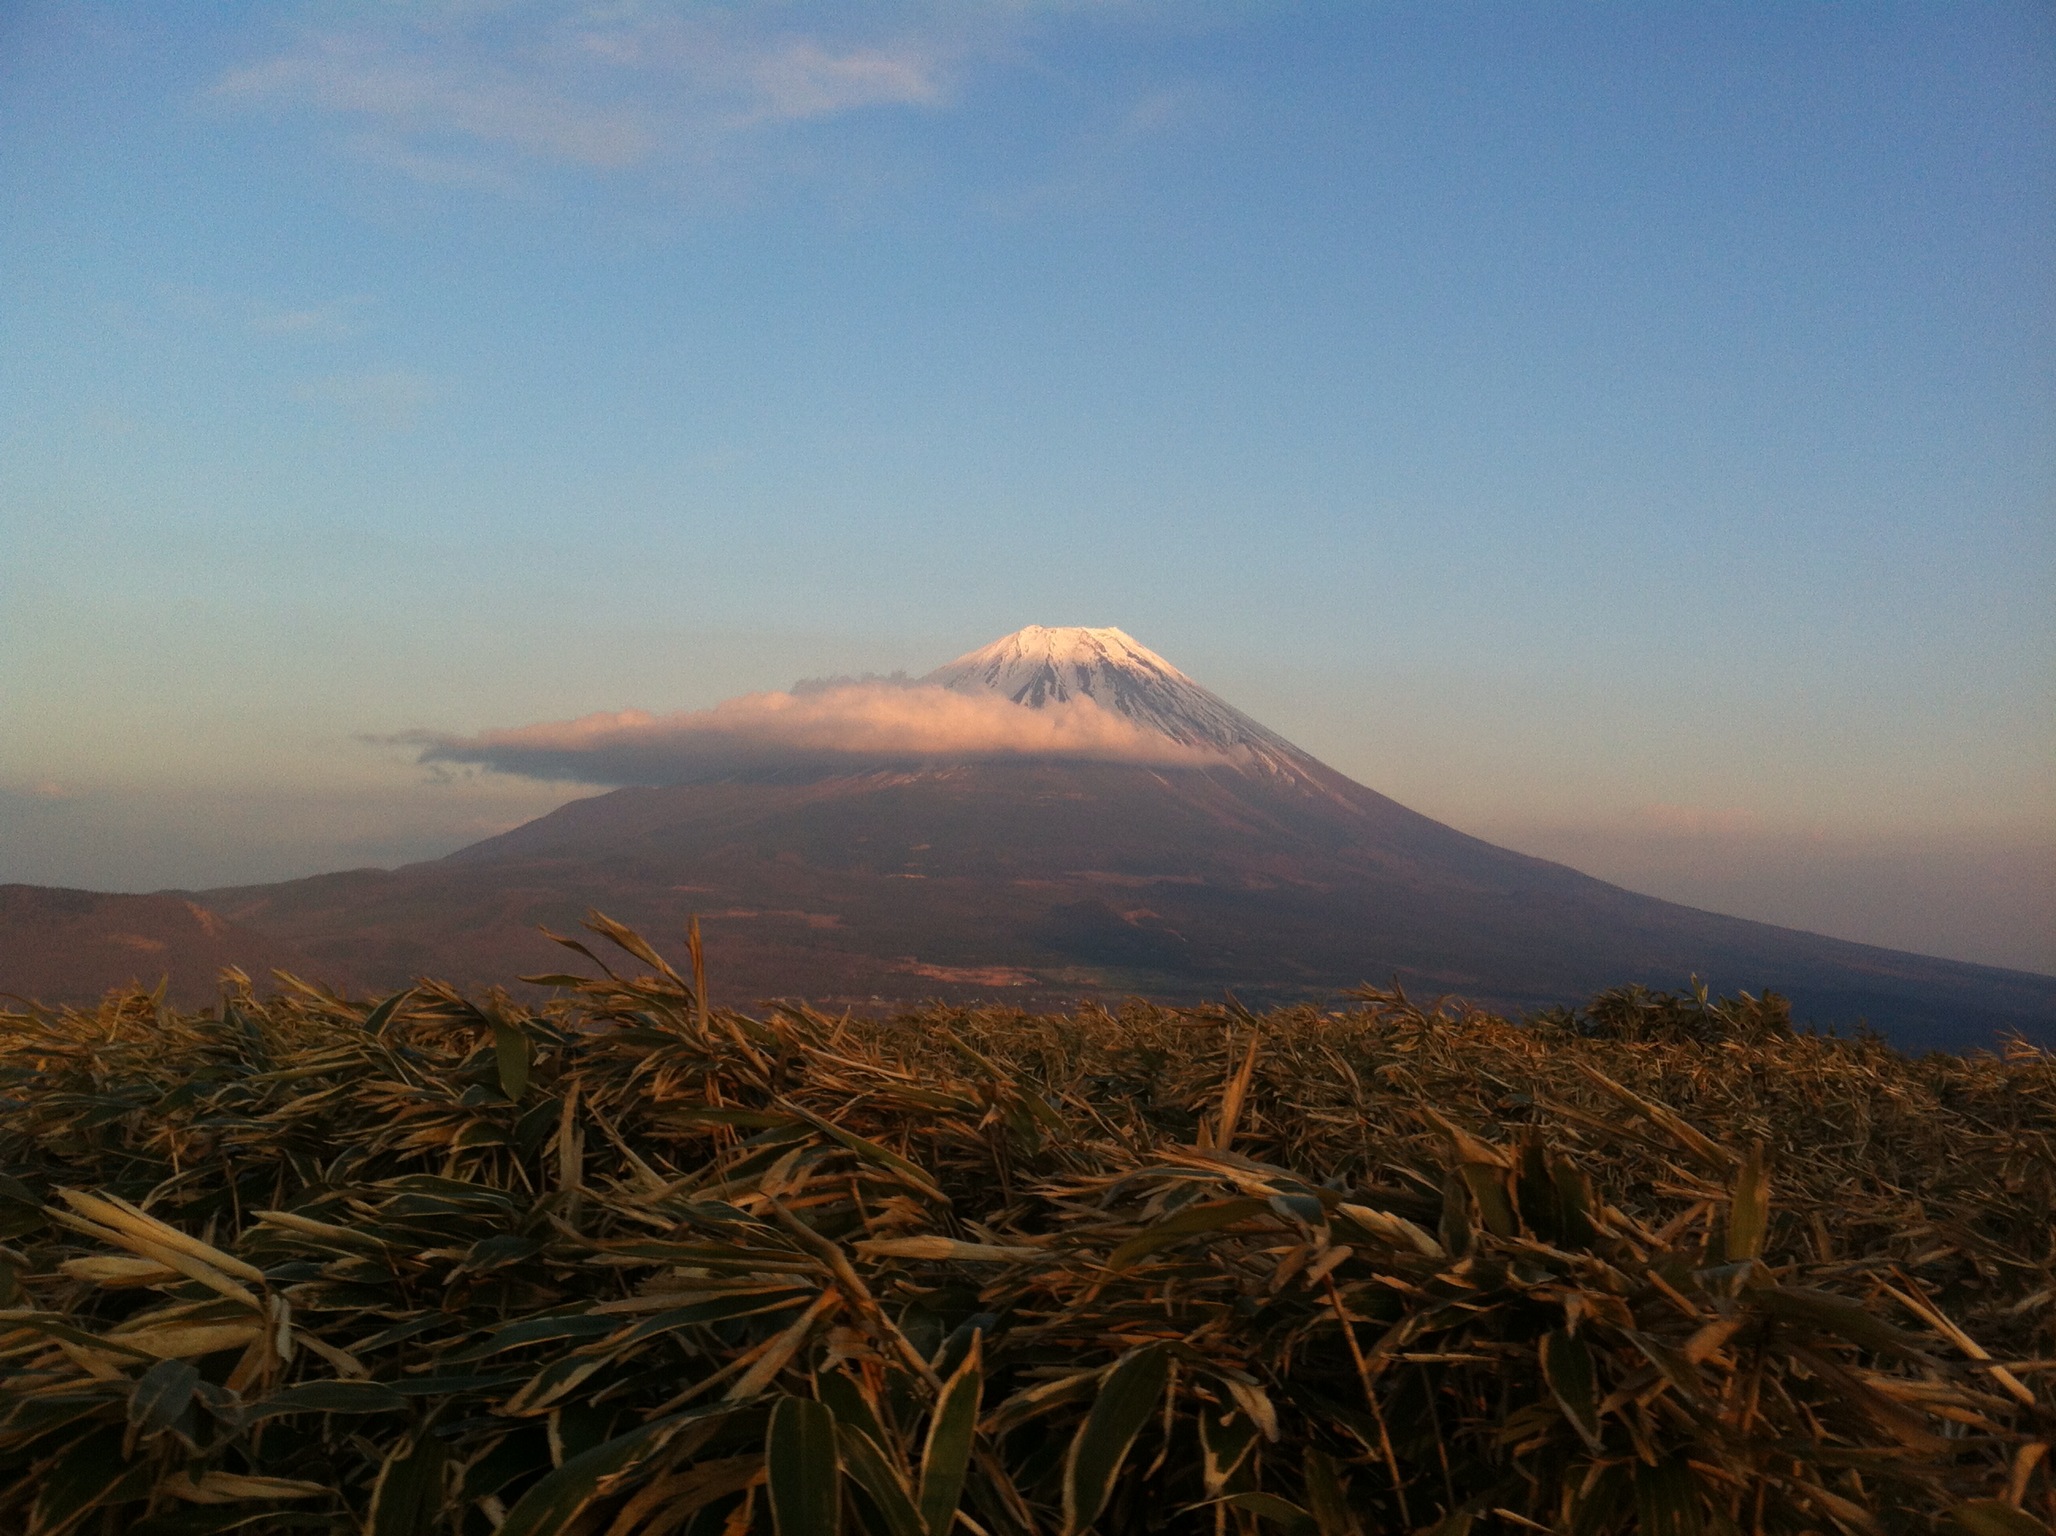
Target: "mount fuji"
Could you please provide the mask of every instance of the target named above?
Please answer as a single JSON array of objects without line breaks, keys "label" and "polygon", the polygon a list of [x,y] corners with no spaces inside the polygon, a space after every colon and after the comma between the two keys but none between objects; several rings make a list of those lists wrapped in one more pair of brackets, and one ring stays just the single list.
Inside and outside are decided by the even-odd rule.
[{"label": "mount fuji", "polygon": [[1031,709],[1084,700],[1182,745],[1215,751],[1244,764],[1289,776],[1317,763],[1290,743],[1232,707],[1118,628],[1049,628],[1035,624],[936,668],[921,681],[959,693],[996,695]]},{"label": "mount fuji", "polygon": [[[784,995],[836,1008],[992,997],[1029,1009],[1132,994],[1182,1001],[1234,993],[1250,1004],[1328,999],[1365,982],[1518,1010],[1574,1001],[1631,981],[1674,989],[1696,975],[1718,990],[1778,991],[1802,1023],[1847,1027],[1865,1021],[1905,1047],[1986,1045],[2004,1030],[2056,1039],[2056,979],[1862,945],[1658,901],[1460,833],[1343,776],[1236,709],[1118,629],[1028,627],[901,685],[852,685],[835,707],[868,711],[861,749],[823,753],[818,711],[803,754],[693,755],[692,734],[722,715],[620,718],[681,746],[677,772],[586,798],[434,862],[180,895],[324,981],[389,990],[427,974],[474,986],[560,966],[539,924],[564,932],[595,907],[666,944],[694,914],[704,925],[712,987],[739,1005]],[[934,729],[882,740],[874,719],[943,719],[968,708],[978,717],[981,747],[957,751]],[[1092,754],[1035,746],[1073,738],[993,728],[1045,718],[1086,719]],[[758,713],[775,726],[807,701],[779,694]],[[0,905],[0,971],[9,945]]]}]

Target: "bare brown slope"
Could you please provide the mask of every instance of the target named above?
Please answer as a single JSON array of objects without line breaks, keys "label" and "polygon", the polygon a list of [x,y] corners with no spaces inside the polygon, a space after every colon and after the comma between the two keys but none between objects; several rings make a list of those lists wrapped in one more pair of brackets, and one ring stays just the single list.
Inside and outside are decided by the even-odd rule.
[{"label": "bare brown slope", "polygon": [[13,884],[0,886],[0,991],[28,1000],[53,1004],[91,1002],[113,989],[139,985],[149,990],[166,981],[168,1001],[177,1006],[198,1006],[216,999],[222,967],[237,964],[259,978],[274,968],[303,969],[306,962],[285,943],[230,922],[196,902],[171,894],[114,894]]},{"label": "bare brown slope", "polygon": [[661,936],[702,915],[719,986],[736,1003],[778,995],[853,1002],[1000,994],[1034,1007],[1085,994],[1137,992],[1173,1000],[1235,991],[1254,1000],[1322,996],[1370,980],[1526,1007],[1571,1000],[1630,980],[1674,988],[1695,973],[1722,989],[1773,989],[1794,997],[1801,1019],[1846,1026],[1864,1018],[1910,1045],[1979,1043],[2006,1029],[2056,1036],[2056,980],[1853,944],[1666,904],[1470,838],[1317,766],[1289,777],[1080,763],[1012,763],[811,777],[766,775],[595,796],[435,863],[209,894],[225,914],[304,949],[322,974],[381,988],[430,972],[473,984],[560,966],[566,957],[534,932],[538,923],[567,930],[592,906]]}]

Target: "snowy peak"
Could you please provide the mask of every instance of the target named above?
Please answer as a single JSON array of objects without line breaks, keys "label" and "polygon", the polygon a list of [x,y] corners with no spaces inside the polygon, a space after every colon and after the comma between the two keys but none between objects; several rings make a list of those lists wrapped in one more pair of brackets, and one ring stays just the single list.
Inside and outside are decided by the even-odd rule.
[{"label": "snowy peak", "polygon": [[1032,709],[1083,698],[1180,743],[1253,758],[1275,770],[1303,756],[1287,742],[1237,710],[1118,628],[1054,627],[1032,625],[964,655],[930,673],[923,681],[963,693],[998,694]]},{"label": "snowy peak", "polygon": [[931,673],[926,680],[963,692],[999,693],[1035,709],[1081,696],[1108,703],[1101,695],[1116,677],[1134,686],[1197,687],[1172,665],[1118,628],[1050,627],[1031,625],[960,657]]}]

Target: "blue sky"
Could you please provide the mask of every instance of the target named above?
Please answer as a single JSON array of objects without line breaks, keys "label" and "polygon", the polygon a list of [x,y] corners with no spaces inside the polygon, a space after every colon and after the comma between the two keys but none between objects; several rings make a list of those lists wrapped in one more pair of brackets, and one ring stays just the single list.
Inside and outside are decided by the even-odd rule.
[{"label": "blue sky", "polygon": [[1340,768],[1444,820],[1663,895],[1965,958],[2056,968],[2056,25],[2048,6],[388,4],[158,7],[20,2],[0,18],[0,878],[121,888],[212,884],[433,855],[549,806],[563,788],[431,773],[363,736],[510,726],[602,709],[695,707],[809,674],[927,667],[1026,622],[1117,624]]}]

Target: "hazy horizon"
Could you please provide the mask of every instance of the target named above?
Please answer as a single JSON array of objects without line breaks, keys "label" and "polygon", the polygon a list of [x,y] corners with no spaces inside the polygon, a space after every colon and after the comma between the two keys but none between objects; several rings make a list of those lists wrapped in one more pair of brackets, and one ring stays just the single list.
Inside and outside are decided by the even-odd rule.
[{"label": "hazy horizon", "polygon": [[1255,9],[1044,6],[232,5],[197,15],[35,0],[0,17],[0,846],[0,880],[119,889],[200,888],[438,856],[588,791],[435,764],[378,738],[462,738],[626,711],[697,713],[807,677],[926,670],[1024,623],[1116,624],[1338,771],[1460,829],[1668,899],[1894,947],[2056,974],[2056,14],[2042,6]]}]

